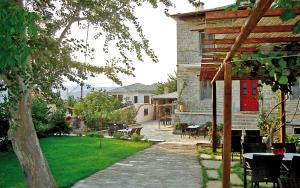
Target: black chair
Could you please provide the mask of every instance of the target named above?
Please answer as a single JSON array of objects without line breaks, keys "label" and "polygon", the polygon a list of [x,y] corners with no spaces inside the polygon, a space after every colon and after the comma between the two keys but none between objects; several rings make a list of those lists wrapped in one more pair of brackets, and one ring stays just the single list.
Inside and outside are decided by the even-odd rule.
[{"label": "black chair", "polygon": [[286,150],[286,153],[296,153],[296,144],[294,143],[272,143],[272,147],[277,148],[283,148],[283,146]]},{"label": "black chair", "polygon": [[233,153],[239,153],[240,157],[240,161],[241,159],[242,148],[241,143],[241,136],[232,135],[231,139],[232,143],[231,142],[231,147],[232,161],[233,159]]},{"label": "black chair", "polygon": [[242,134],[242,130],[232,130],[231,133],[232,136],[240,136],[241,138]]},{"label": "black chair", "polygon": [[244,136],[244,143],[262,143],[262,136]]},{"label": "black chair", "polygon": [[245,130],[246,137],[247,136],[260,136],[260,130]]},{"label": "black chair", "polygon": [[277,180],[280,176],[280,168],[283,155],[253,155],[253,159],[252,159],[250,167],[251,171],[251,187],[259,187],[259,182],[273,182],[273,187],[275,187],[275,184],[279,184]]},{"label": "black chair", "polygon": [[180,126],[181,133],[181,137],[182,137],[187,134],[189,135],[189,131],[187,130],[188,124],[186,123],[181,123]]},{"label": "black chair", "polygon": [[139,135],[140,135],[141,131],[141,129],[144,127],[139,127],[137,128],[135,133]]},{"label": "black chair", "polygon": [[293,157],[290,168],[289,173],[289,177],[292,178],[297,179],[295,178],[300,179],[300,156],[293,156]]},{"label": "black chair", "polygon": [[267,149],[266,143],[243,143],[242,145],[242,149],[243,153],[265,153]]},{"label": "black chair", "polygon": [[300,179],[288,178],[279,178],[278,180],[279,188],[300,188]]}]

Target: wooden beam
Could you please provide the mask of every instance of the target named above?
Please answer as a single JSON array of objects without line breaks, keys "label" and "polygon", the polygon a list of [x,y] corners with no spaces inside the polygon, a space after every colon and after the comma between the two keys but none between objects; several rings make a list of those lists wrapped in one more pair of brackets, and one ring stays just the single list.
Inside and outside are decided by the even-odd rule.
[{"label": "wooden beam", "polygon": [[[211,53],[216,52],[229,52],[230,50],[230,48],[204,48],[202,51],[206,53],[209,52]],[[242,47],[244,48],[239,48],[236,52],[236,53],[239,52],[239,53],[242,52],[256,52],[260,50],[259,46],[258,48],[252,47]],[[288,48],[284,48],[284,47],[279,50],[284,51],[300,51],[300,48],[295,47],[290,49]],[[261,46],[261,50],[264,50],[263,46],[262,48]],[[268,51],[271,51],[271,49],[268,49]],[[235,55],[234,56],[235,58]]]},{"label": "wooden beam", "polygon": [[286,123],[285,108],[285,93],[281,91],[280,94],[280,134],[281,142],[284,143],[285,143],[286,128],[285,123]]},{"label": "wooden beam", "polygon": [[[226,58],[225,56],[224,63],[225,63],[231,59],[234,55],[240,48],[241,46],[248,37],[253,30],[255,30],[255,28],[257,24],[269,8],[273,2],[273,0],[258,0],[254,5],[251,10],[250,16],[248,18],[245,23],[241,28],[241,32],[237,37],[235,42],[231,47],[230,51],[228,52]],[[215,76],[213,80],[214,81],[219,77],[222,72],[219,70]]]},{"label": "wooden beam", "polygon": [[227,56],[224,54],[209,54],[205,55],[202,55],[202,58],[224,58]]},{"label": "wooden beam", "polygon": [[217,64],[222,63],[222,60],[220,59],[202,59],[201,62],[204,63],[216,63]]},{"label": "wooden beam", "polygon": [[232,120],[232,72],[232,67],[231,63],[227,62],[225,63],[224,64],[224,113],[224,117],[223,138],[223,166],[222,164],[223,172],[222,187],[225,188],[229,188],[230,186],[231,160],[231,130],[232,124],[231,126]]},{"label": "wooden beam", "polygon": [[[269,38],[249,38],[245,40],[244,44],[252,44],[269,43],[275,43],[292,42],[300,42],[300,37],[273,37]],[[235,38],[231,38],[233,39],[206,39],[202,40],[202,44],[206,45],[211,44],[232,44],[235,42]]]},{"label": "wooden beam", "polygon": [[[203,48],[203,50],[201,51],[206,52],[229,52],[231,48]],[[241,52],[255,52],[259,50],[258,48],[252,47],[247,47],[243,48],[240,48],[236,51]]]},{"label": "wooden beam", "polygon": [[212,85],[212,147],[214,154],[217,150],[217,145],[218,147],[217,138],[217,107],[216,103],[217,105],[216,90],[216,82],[213,82]]},{"label": "wooden beam", "polygon": [[[247,18],[250,14],[250,10],[226,10],[222,11],[216,11],[206,12],[205,15],[205,19],[208,20],[217,20],[232,19],[243,18]],[[267,10],[263,17],[274,17],[279,16],[284,12],[282,11],[287,10],[284,8],[275,8]],[[295,11],[296,15],[299,15],[300,13],[300,8],[291,8]]]},{"label": "wooden beam", "polygon": [[[289,32],[293,31],[293,25],[277,25],[273,26],[253,26],[253,29],[250,31],[253,33],[265,33],[282,32]],[[241,33],[243,29],[241,28],[243,27],[211,27],[207,28],[204,28],[204,32],[210,34],[224,34]]]}]

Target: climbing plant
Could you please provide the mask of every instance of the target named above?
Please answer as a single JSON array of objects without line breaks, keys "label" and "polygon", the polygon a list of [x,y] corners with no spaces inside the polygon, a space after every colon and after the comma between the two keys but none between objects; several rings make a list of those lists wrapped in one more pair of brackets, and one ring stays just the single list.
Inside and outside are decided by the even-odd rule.
[{"label": "climbing plant", "polygon": [[[249,76],[255,79],[259,78],[263,84],[270,85],[273,91],[281,90],[286,93],[292,93],[292,87],[300,74],[300,52],[294,52],[293,49],[299,49],[300,47],[299,43],[291,43],[289,44],[280,44],[264,46],[261,46],[260,51],[256,53],[247,53],[241,54],[241,58],[234,58],[233,60],[234,62],[233,73],[239,76]],[[288,51],[282,51],[283,49]]]}]

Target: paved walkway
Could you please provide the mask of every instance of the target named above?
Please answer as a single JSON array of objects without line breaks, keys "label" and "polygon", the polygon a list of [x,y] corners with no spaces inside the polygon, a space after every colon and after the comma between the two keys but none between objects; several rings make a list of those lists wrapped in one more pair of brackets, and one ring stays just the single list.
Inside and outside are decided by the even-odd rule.
[{"label": "paved walkway", "polygon": [[180,137],[182,136],[180,135],[175,135],[171,132],[173,132],[173,129],[171,125],[165,125],[167,126],[162,125],[158,126],[158,121],[148,121],[150,122],[146,122],[141,125],[143,128],[141,132],[141,134],[145,136],[145,138],[150,139],[163,140],[166,142],[178,143],[191,144],[195,144],[198,142],[209,142],[207,136],[204,140],[204,136],[194,137],[189,138],[189,136]]},{"label": "paved walkway", "polygon": [[80,181],[72,187],[76,188],[136,188],[140,187],[147,188],[182,188],[186,187],[191,188],[197,188],[201,187],[201,168],[197,160],[196,155],[195,145],[178,144],[170,143],[160,143],[125,159],[116,164],[85,179]]}]

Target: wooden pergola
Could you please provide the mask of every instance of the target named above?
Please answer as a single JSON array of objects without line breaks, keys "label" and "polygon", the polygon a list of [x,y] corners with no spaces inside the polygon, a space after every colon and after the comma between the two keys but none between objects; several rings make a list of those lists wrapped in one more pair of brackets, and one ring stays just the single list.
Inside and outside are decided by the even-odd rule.
[{"label": "wooden pergola", "polygon": [[[279,43],[300,42],[300,35],[294,35],[292,32],[294,23],[299,20],[300,8],[293,8],[296,14],[296,18],[286,22],[282,22],[279,17],[285,9],[279,8],[269,9],[274,0],[258,0],[251,9],[238,10],[234,11],[228,10],[224,10],[210,11],[205,13],[206,24],[201,30],[205,33],[219,35],[223,37],[212,39],[203,39],[201,44],[214,46],[207,48],[203,48],[203,53],[200,71],[200,80],[211,80],[212,86],[212,101],[213,109],[212,113],[213,143],[213,149],[215,150],[217,145],[216,138],[216,125],[217,121],[216,98],[216,80],[224,80],[224,127],[223,132],[224,136],[223,143],[223,178],[222,182],[223,188],[230,188],[231,142],[232,114],[232,80],[250,79],[246,77],[243,78],[232,75],[232,67],[234,64],[231,60],[233,57],[238,56],[242,53],[247,52],[255,52],[259,50],[258,45],[265,43]],[[280,129],[281,141],[285,143],[285,130],[284,103],[285,95],[281,92],[281,104],[280,109],[281,113],[280,124]],[[233,20],[231,26],[217,27],[218,23],[210,24],[211,21],[219,21],[221,20]],[[296,52],[300,49],[294,49]]]}]

